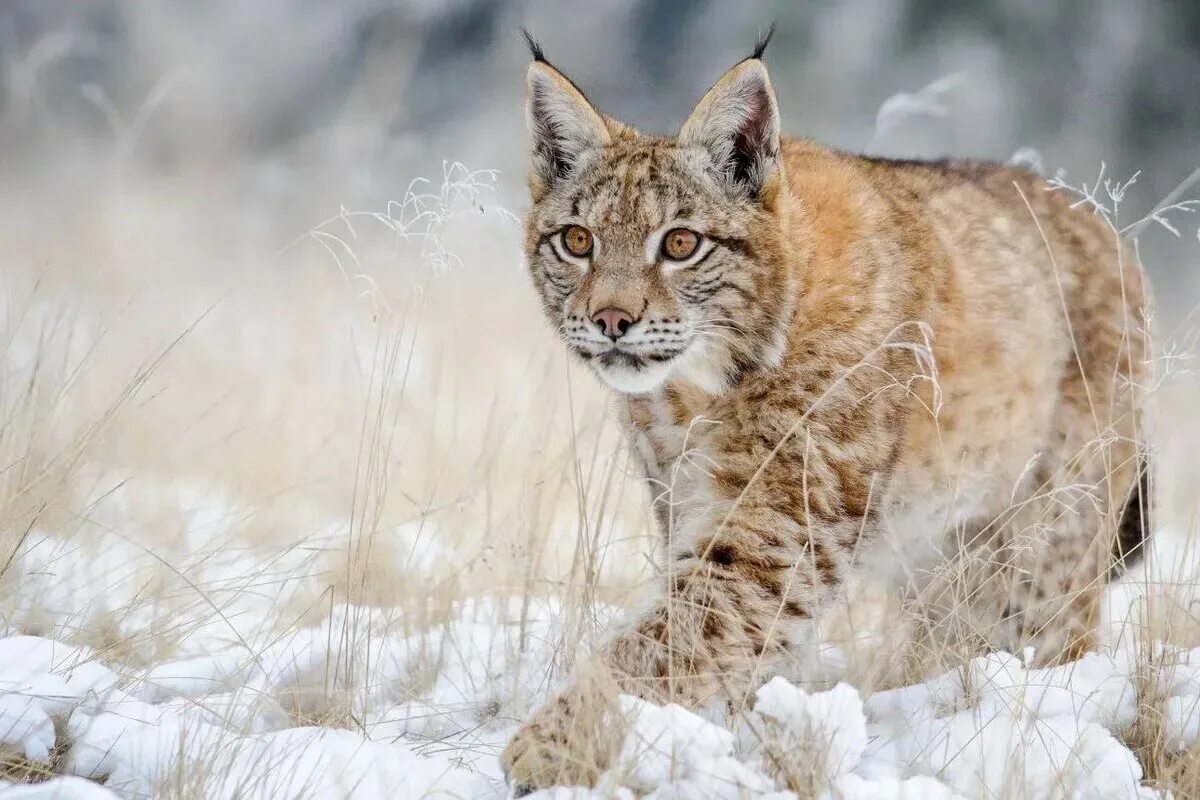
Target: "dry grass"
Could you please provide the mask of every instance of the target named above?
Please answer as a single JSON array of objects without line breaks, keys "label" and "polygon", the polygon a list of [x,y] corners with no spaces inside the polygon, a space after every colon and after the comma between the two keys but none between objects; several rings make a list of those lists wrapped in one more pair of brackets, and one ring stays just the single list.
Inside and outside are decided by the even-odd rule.
[{"label": "dry grass", "polygon": [[[446,175],[375,214],[343,214],[315,227],[299,222],[288,237],[264,233],[238,217],[258,212],[222,174],[153,179],[122,173],[74,198],[64,221],[51,186],[30,193],[0,217],[5,242],[0,387],[0,623],[90,646],[130,674],[209,642],[240,642],[259,654],[285,634],[330,617],[343,602],[359,610],[328,634],[345,640],[335,671],[311,694],[285,698],[293,721],[362,729],[361,698],[375,687],[371,663],[357,663],[358,644],[388,632],[414,633],[451,619],[467,598],[561,598],[561,645],[538,679],[547,687],[597,631],[597,608],[632,604],[654,573],[647,501],[611,417],[606,390],[570,363],[542,321],[519,265],[517,225],[492,203],[489,175],[450,166]],[[1195,380],[1176,368],[1152,393],[1162,523],[1174,536],[1150,566],[1127,579],[1147,596],[1120,635],[1137,635],[1151,661],[1154,640],[1200,645],[1191,544],[1200,488],[1189,464],[1200,439]],[[824,620],[825,636],[846,658],[839,671],[864,689],[902,684],[959,662],[964,654],[912,640],[919,619],[880,588],[865,584]],[[1130,739],[1152,780],[1185,796],[1200,796],[1200,750],[1173,753],[1159,732],[1156,689],[1145,686],[1140,722]],[[439,652],[412,669],[410,693],[416,697],[435,680],[446,654]],[[801,764],[779,764],[788,784],[810,794],[819,788]],[[1185,329],[1167,341],[1172,365],[1194,348]],[[168,791],[182,798],[195,792],[195,776],[179,774]],[[810,677],[824,674],[816,663],[801,665]]]}]

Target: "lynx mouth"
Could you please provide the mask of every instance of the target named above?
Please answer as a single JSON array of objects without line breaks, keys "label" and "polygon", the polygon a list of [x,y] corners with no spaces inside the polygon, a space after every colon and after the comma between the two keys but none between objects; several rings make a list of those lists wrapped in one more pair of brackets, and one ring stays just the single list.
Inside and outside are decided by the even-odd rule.
[{"label": "lynx mouth", "polygon": [[601,353],[596,356],[596,360],[604,367],[624,366],[639,369],[643,368],[647,363],[646,359],[631,352],[614,347]]},{"label": "lynx mouth", "polygon": [[631,394],[642,394],[652,391],[664,382],[671,370],[673,359],[665,361],[647,358],[628,351],[613,347],[594,356],[591,361],[591,365],[600,378],[612,388],[620,392]]}]

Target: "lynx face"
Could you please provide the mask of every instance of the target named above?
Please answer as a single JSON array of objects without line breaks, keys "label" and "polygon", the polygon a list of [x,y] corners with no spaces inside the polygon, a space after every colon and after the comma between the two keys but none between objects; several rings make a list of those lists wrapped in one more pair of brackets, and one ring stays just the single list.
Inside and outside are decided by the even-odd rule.
[{"label": "lynx face", "polygon": [[538,238],[528,258],[547,313],[567,345],[615,389],[626,392],[645,392],[657,386],[690,354],[721,344],[721,337],[735,334],[726,302],[729,288],[746,282],[747,262],[744,227],[730,219],[739,211],[705,171],[698,154],[676,145],[634,139],[621,147],[599,150],[582,158],[571,181],[556,184],[539,204],[531,222]]},{"label": "lynx face", "polygon": [[527,219],[526,254],[545,312],[567,346],[613,388],[624,393],[648,393],[675,375],[717,392],[739,365],[767,358],[772,330],[760,317],[772,315],[771,291],[761,296],[774,265],[780,261],[779,221],[767,201],[778,190],[776,110],[763,70],[749,67],[726,87],[738,100],[724,105],[710,92],[677,138],[649,137],[599,114],[565,77],[541,60],[530,69],[528,107],[531,141],[530,189],[535,203]]}]

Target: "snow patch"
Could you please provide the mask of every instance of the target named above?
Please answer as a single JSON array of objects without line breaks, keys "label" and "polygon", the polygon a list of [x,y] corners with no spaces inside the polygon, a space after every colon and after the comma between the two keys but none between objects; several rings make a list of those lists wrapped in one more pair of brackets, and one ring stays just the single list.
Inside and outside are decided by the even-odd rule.
[{"label": "snow patch", "polygon": [[61,776],[34,784],[20,785],[10,785],[0,782],[0,797],[4,800],[119,800],[118,796],[108,789],[94,782],[70,776]]},{"label": "snow patch", "polygon": [[32,762],[44,764],[49,762],[50,752],[55,743],[55,732],[53,722],[49,716],[32,698],[27,698],[14,694],[0,696],[0,753],[15,753]]},{"label": "snow patch", "polygon": [[754,711],[774,722],[783,730],[786,748],[799,750],[814,762],[813,769],[830,778],[846,773],[857,767],[866,748],[867,740],[863,703],[857,691],[842,682],[829,691],[810,694],[777,676],[757,691]]}]

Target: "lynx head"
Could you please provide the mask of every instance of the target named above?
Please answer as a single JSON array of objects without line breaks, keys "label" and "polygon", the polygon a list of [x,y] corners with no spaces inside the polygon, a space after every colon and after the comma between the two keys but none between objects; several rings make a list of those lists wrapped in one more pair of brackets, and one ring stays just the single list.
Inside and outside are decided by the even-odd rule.
[{"label": "lynx head", "polygon": [[766,40],[751,55],[728,71],[703,97],[676,137],[647,136],[599,112],[573,83],[546,60],[531,38],[534,59],[527,76],[527,118],[530,136],[528,181],[533,203],[526,222],[525,253],[546,313],[568,346],[613,388],[626,393],[650,392],[671,377],[688,380],[716,394],[747,372],[778,360],[790,307],[787,272],[788,256],[780,228],[787,194],[779,158],[780,126],[776,99],[761,56]]}]

